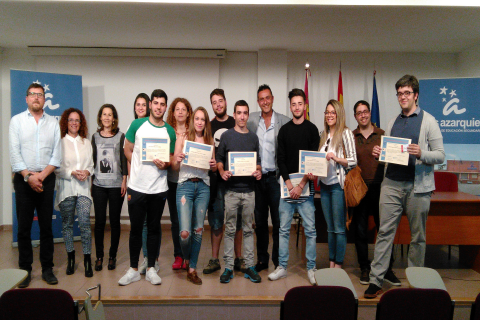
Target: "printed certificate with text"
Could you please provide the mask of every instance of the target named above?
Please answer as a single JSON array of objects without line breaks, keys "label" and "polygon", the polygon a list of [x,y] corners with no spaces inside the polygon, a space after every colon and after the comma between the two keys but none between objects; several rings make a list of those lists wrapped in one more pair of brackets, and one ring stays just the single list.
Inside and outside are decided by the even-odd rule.
[{"label": "printed certificate with text", "polygon": [[250,176],[256,171],[257,159],[257,152],[228,152],[228,170],[232,172],[233,176]]},{"label": "printed certificate with text", "polygon": [[411,144],[411,139],[397,138],[398,137],[381,136],[381,148],[382,148],[380,156],[379,161],[401,165],[408,165],[409,158],[409,154],[407,150],[408,145]]},{"label": "printed certificate with text", "polygon": [[142,147],[141,158],[142,162],[152,162],[155,158],[164,162],[170,162],[170,138],[142,138]]},{"label": "printed certificate with text", "polygon": [[325,177],[327,176],[328,162],[326,159],[326,153],[322,152],[309,151],[305,150],[299,150],[299,173],[306,174],[310,173],[316,176]]},{"label": "printed certificate with text", "polygon": [[[291,173],[290,175],[289,173],[290,180],[292,184],[294,187],[298,185],[301,181],[305,175],[306,174],[300,173]],[[280,176],[280,181],[281,195],[281,199],[290,198],[290,192],[289,192],[286,184],[284,181],[282,176]],[[303,197],[308,196],[310,195],[310,191],[309,187],[310,185],[309,181],[307,181],[302,192],[301,196]]]},{"label": "printed certificate with text", "polygon": [[213,146],[205,144],[198,143],[191,141],[185,140],[183,151],[185,157],[182,163],[185,165],[203,169],[210,169],[209,161],[212,159],[213,151]]}]

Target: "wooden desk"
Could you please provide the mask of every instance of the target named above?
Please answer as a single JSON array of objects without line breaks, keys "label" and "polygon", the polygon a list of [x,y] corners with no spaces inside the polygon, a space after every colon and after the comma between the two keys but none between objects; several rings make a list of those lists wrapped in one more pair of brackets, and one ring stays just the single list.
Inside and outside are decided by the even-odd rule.
[{"label": "wooden desk", "polygon": [[[435,192],[432,196],[429,214],[426,227],[427,233],[426,240],[428,245],[460,245],[460,262],[470,267],[480,273],[480,197],[462,192]],[[315,197],[315,201],[316,213],[317,243],[322,243],[327,242],[326,225],[321,208],[321,201],[319,197]],[[403,214],[394,242],[396,244],[409,244],[411,239],[410,230],[407,217]],[[370,217],[369,228],[369,237],[374,243],[375,237],[375,228],[372,217]],[[348,231],[347,236],[348,242],[352,242],[354,235],[352,231]]]}]

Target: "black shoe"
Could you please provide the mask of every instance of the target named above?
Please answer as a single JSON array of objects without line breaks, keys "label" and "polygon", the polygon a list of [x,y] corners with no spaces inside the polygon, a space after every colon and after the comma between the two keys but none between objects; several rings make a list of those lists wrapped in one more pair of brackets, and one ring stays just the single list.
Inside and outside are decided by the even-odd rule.
[{"label": "black shoe", "polygon": [[53,271],[52,269],[48,269],[42,272],[42,280],[46,281],[48,283],[46,284],[53,285],[58,284],[58,279],[54,276]]},{"label": "black shoe", "polygon": [[394,286],[401,286],[401,282],[396,276],[392,269],[388,269],[384,277],[384,281],[385,281]]},{"label": "black shoe", "polygon": [[368,285],[369,283],[369,276],[370,270],[367,268],[363,268],[362,270],[361,268],[361,273],[359,282],[363,285]]},{"label": "black shoe", "polygon": [[383,293],[382,288],[381,288],[374,284],[370,284],[368,288],[365,292],[364,294],[364,298],[369,299],[373,299],[377,297],[379,295]]},{"label": "black shoe", "polygon": [[263,270],[268,269],[268,263],[263,263],[259,261],[255,266],[256,273],[257,272],[259,272]]},{"label": "black shoe", "polygon": [[66,270],[66,274],[69,275],[70,275],[74,274],[75,260],[75,250],[71,251],[73,252],[67,252],[68,258],[67,266]]},{"label": "black shoe", "polygon": [[97,258],[95,262],[95,271],[101,271],[103,267],[103,258]]},{"label": "black shoe", "polygon": [[251,268],[247,268],[247,270],[244,276],[246,278],[251,280],[252,282],[257,283],[261,282],[261,278],[259,274],[257,272],[255,267],[249,267]]},{"label": "black shoe", "polygon": [[226,268],[222,275],[220,277],[220,282],[222,283],[226,283],[230,282],[230,281],[233,277],[233,271],[227,268]]},{"label": "black shoe", "polygon": [[239,257],[241,258],[235,258],[234,263],[234,270],[236,271],[240,271],[244,273],[248,272],[243,258]]},{"label": "black shoe", "polygon": [[28,273],[27,277],[18,285],[18,288],[27,288],[29,285],[31,281],[31,271],[27,271]]},{"label": "black shoe", "polygon": [[93,277],[93,273],[91,261],[91,255],[89,254],[85,254],[84,257],[84,263],[85,273],[85,277]]},{"label": "black shoe", "polygon": [[211,258],[208,263],[207,267],[204,268],[203,273],[206,274],[210,274],[216,271],[221,269],[220,263],[218,259]]},{"label": "black shoe", "polygon": [[114,270],[116,267],[116,258],[110,257],[109,259],[108,266],[108,270]]}]

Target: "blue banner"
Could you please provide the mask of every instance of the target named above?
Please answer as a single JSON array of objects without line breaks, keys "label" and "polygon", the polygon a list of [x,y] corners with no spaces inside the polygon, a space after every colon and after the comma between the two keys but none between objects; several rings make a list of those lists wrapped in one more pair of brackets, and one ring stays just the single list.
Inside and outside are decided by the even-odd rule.
[{"label": "blue banner", "polygon": [[[10,70],[11,90],[11,116],[21,113],[27,109],[26,99],[26,91],[30,84],[35,83],[41,84],[45,91],[45,98],[44,111],[48,114],[54,116],[59,120],[64,110],[73,107],[83,111],[82,77],[78,75],[71,75],[15,70]],[[52,222],[53,235],[56,241],[63,240],[61,232],[62,229],[60,212],[54,210]],[[14,245],[17,241],[18,226],[15,203],[15,191],[12,195],[13,235],[13,239]],[[36,211],[31,234],[32,241],[40,240],[39,228]],[[74,236],[79,236],[80,232],[78,226],[78,221],[74,222]]]},{"label": "blue banner", "polygon": [[443,171],[453,173],[457,176],[459,191],[480,195],[480,78],[457,78],[443,79],[420,80],[420,107],[430,113],[436,118],[443,136],[446,158],[444,163],[435,167],[436,171]]}]

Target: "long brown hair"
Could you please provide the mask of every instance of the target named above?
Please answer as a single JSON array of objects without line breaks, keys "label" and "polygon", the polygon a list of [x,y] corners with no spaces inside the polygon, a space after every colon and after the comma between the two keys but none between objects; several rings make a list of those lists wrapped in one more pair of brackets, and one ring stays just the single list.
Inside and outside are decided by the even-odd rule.
[{"label": "long brown hair", "polygon": [[191,141],[195,141],[196,132],[195,130],[194,121],[195,115],[198,111],[202,111],[204,115],[205,119],[205,126],[203,132],[204,143],[209,145],[213,145],[213,141],[210,121],[207,110],[204,108],[200,106],[195,109],[190,120],[190,124],[187,133],[187,140]]},{"label": "long brown hair", "polygon": [[[336,100],[332,99],[328,101],[325,110],[330,104],[335,110],[336,114],[336,118],[335,131],[333,136],[331,139],[330,145],[333,149],[333,150],[337,151],[342,144],[342,135],[344,130],[348,128],[345,123],[345,111],[342,103]],[[319,146],[319,150],[325,143],[327,141],[330,130],[326,120],[326,115],[324,121],[324,130],[321,135],[320,145]]]},{"label": "long brown hair", "polygon": [[104,109],[107,108],[111,108],[114,119],[112,122],[112,126],[111,131],[113,135],[117,134],[119,130],[118,125],[118,114],[116,108],[111,104],[105,104],[100,107],[97,117],[97,121],[98,127],[97,131],[99,132],[103,130],[105,128],[104,127],[101,121],[101,117]]},{"label": "long brown hair", "polygon": [[187,99],[178,97],[174,99],[169,108],[166,122],[170,125],[176,130],[177,129],[176,122],[174,115],[175,108],[178,103],[181,102],[186,106],[187,110],[187,116],[185,124],[187,132],[188,132],[190,121],[192,117],[192,108],[190,103]]},{"label": "long brown hair", "polygon": [[60,121],[59,121],[61,133],[61,138],[64,138],[65,136],[68,132],[68,118],[70,114],[74,112],[78,114],[80,119],[80,127],[78,133],[81,137],[85,139],[87,137],[88,133],[88,128],[86,120],[84,114],[78,109],[74,108],[70,108],[65,110],[62,114]]}]

